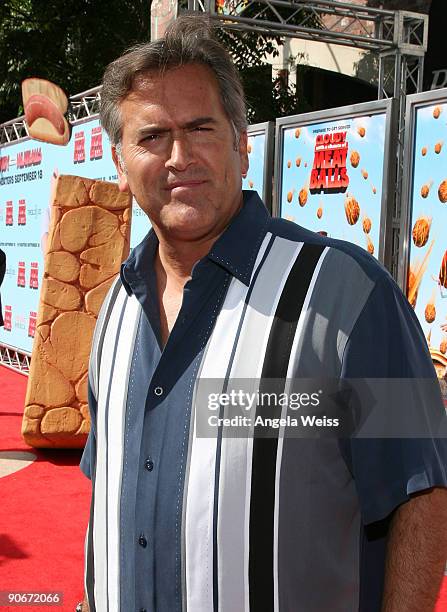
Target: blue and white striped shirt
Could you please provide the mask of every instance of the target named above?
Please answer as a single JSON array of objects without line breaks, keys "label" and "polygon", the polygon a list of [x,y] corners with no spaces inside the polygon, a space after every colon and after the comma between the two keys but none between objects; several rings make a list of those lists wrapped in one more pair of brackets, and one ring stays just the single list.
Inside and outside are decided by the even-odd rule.
[{"label": "blue and white striped shirt", "polygon": [[92,427],[80,467],[92,481],[91,515],[86,538],[86,590],[92,612],[218,612],[290,612],[378,612],[382,593],[386,537],[390,514],[414,492],[436,485],[446,485],[446,445],[439,440],[365,440],[343,444],[335,438],[318,439],[198,437],[195,427],[196,389],[198,379],[235,379],[345,377],[435,377],[423,334],[410,306],[387,272],[368,254],[354,245],[319,236],[284,220],[271,219],[256,193],[244,192],[244,206],[206,256],[194,267],[191,280],[185,285],[182,306],[166,346],[162,349],[154,261],[158,241],[152,231],[132,252],[104,303],[95,332],[89,374],[89,390]]}]

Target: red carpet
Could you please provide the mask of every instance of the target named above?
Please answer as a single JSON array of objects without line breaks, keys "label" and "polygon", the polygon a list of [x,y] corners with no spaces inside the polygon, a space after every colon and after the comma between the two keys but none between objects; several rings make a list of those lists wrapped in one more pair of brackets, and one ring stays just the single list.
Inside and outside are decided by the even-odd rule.
[{"label": "red carpet", "polygon": [[0,366],[0,387],[2,391],[0,403],[0,451],[27,450],[37,455],[37,461],[23,469],[0,479],[0,591],[53,592],[63,592],[63,604],[59,606],[39,605],[1,606],[0,610],[60,610],[72,612],[83,595],[83,547],[85,530],[88,519],[90,496],[90,483],[79,470],[80,451],[52,450],[39,450],[28,447],[21,438],[20,431],[27,378]]},{"label": "red carpet", "polygon": [[444,580],[439,597],[435,612],[446,612],[447,610],[447,576]]},{"label": "red carpet", "polygon": [[[0,591],[63,592],[63,604],[59,606],[0,606],[1,611],[50,610],[72,612],[83,593],[83,546],[85,530],[88,519],[90,496],[90,483],[79,470],[80,451],[57,451],[32,449],[23,442],[20,433],[21,421],[27,378],[0,366],[0,387],[2,391],[0,403],[0,450],[16,451],[27,450],[37,455],[37,460],[29,466],[13,474],[0,478]],[[435,612],[447,612],[447,579],[445,579]]]}]

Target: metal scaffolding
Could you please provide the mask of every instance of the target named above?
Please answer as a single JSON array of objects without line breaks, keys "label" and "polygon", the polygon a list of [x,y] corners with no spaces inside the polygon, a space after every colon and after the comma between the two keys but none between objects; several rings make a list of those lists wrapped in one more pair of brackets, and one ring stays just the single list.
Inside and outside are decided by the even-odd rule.
[{"label": "metal scaffolding", "polygon": [[70,123],[74,124],[88,118],[98,115],[99,111],[101,96],[101,86],[95,87],[79,94],[72,96],[69,100],[69,113]]},{"label": "metal scaffolding", "polygon": [[15,119],[14,119],[0,125],[0,146],[13,142],[16,142],[24,139],[28,137],[28,130],[24,115],[20,117]]},{"label": "metal scaffolding", "polygon": [[30,363],[31,359],[31,354],[15,347],[10,346],[6,344],[0,344],[0,365],[2,365],[25,375],[29,374]]},{"label": "metal scaffolding", "polygon": [[[422,83],[423,58],[426,51],[428,34],[428,16],[412,12],[380,9],[329,0],[318,0],[311,2],[304,0],[233,0],[220,9],[213,0],[188,0],[188,10],[205,13],[223,28],[247,31],[253,31],[274,36],[282,36],[353,47],[378,54],[380,63],[379,98],[388,97],[396,92],[394,83],[408,80],[416,87],[420,87]],[[387,60],[392,56],[394,69],[390,72]]]}]

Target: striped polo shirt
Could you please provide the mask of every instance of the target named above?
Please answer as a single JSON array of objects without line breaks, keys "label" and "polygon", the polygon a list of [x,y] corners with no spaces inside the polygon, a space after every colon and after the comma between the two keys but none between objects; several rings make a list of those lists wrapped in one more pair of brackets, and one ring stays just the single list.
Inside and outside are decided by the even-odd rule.
[{"label": "striped polo shirt", "polygon": [[264,612],[378,612],[382,595],[386,539],[391,513],[413,493],[437,485],[446,485],[447,446],[441,440],[294,438],[279,434],[268,439],[253,437],[198,436],[196,416],[201,409],[196,391],[199,380],[222,380],[222,390],[229,379],[286,381],[295,378],[426,378],[435,376],[425,340],[412,309],[388,273],[363,250],[351,244],[317,235],[283,219],[272,219],[255,192],[244,192],[244,205],[206,256],[197,263],[184,289],[182,305],[166,346],[162,348],[155,274],[153,263],[158,243],[153,231],[133,250],[104,302],[95,332],[89,371],[89,393],[92,427],[80,465],[92,482],[91,514],[86,537],[85,585],[91,612]]}]

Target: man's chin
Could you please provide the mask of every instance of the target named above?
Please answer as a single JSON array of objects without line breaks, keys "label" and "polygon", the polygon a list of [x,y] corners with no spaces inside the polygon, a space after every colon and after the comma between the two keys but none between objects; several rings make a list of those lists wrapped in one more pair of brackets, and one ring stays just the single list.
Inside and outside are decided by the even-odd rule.
[{"label": "man's chin", "polygon": [[164,227],[171,230],[177,228],[186,230],[205,224],[210,211],[209,207],[202,201],[194,201],[190,202],[181,200],[173,200],[162,211],[160,218]]},{"label": "man's chin", "polygon": [[231,218],[231,214],[228,215],[229,218],[223,218],[220,210],[215,208],[211,202],[205,198],[188,199],[182,197],[182,199],[177,198],[173,199],[161,209],[158,221],[158,225],[160,230],[166,237],[172,240],[191,241],[202,241],[219,235],[228,223]]},{"label": "man's chin", "polygon": [[207,199],[191,190],[187,190],[182,188],[181,193],[177,194],[178,195],[171,194],[171,198],[166,208],[166,213],[187,214],[191,211],[197,211],[209,206]]},{"label": "man's chin", "polygon": [[198,220],[195,222],[191,219],[185,220],[187,219],[181,220],[177,219],[164,226],[161,228],[165,236],[169,240],[191,242],[204,240],[212,236],[213,232],[214,224],[210,223],[204,223],[204,219]]}]

